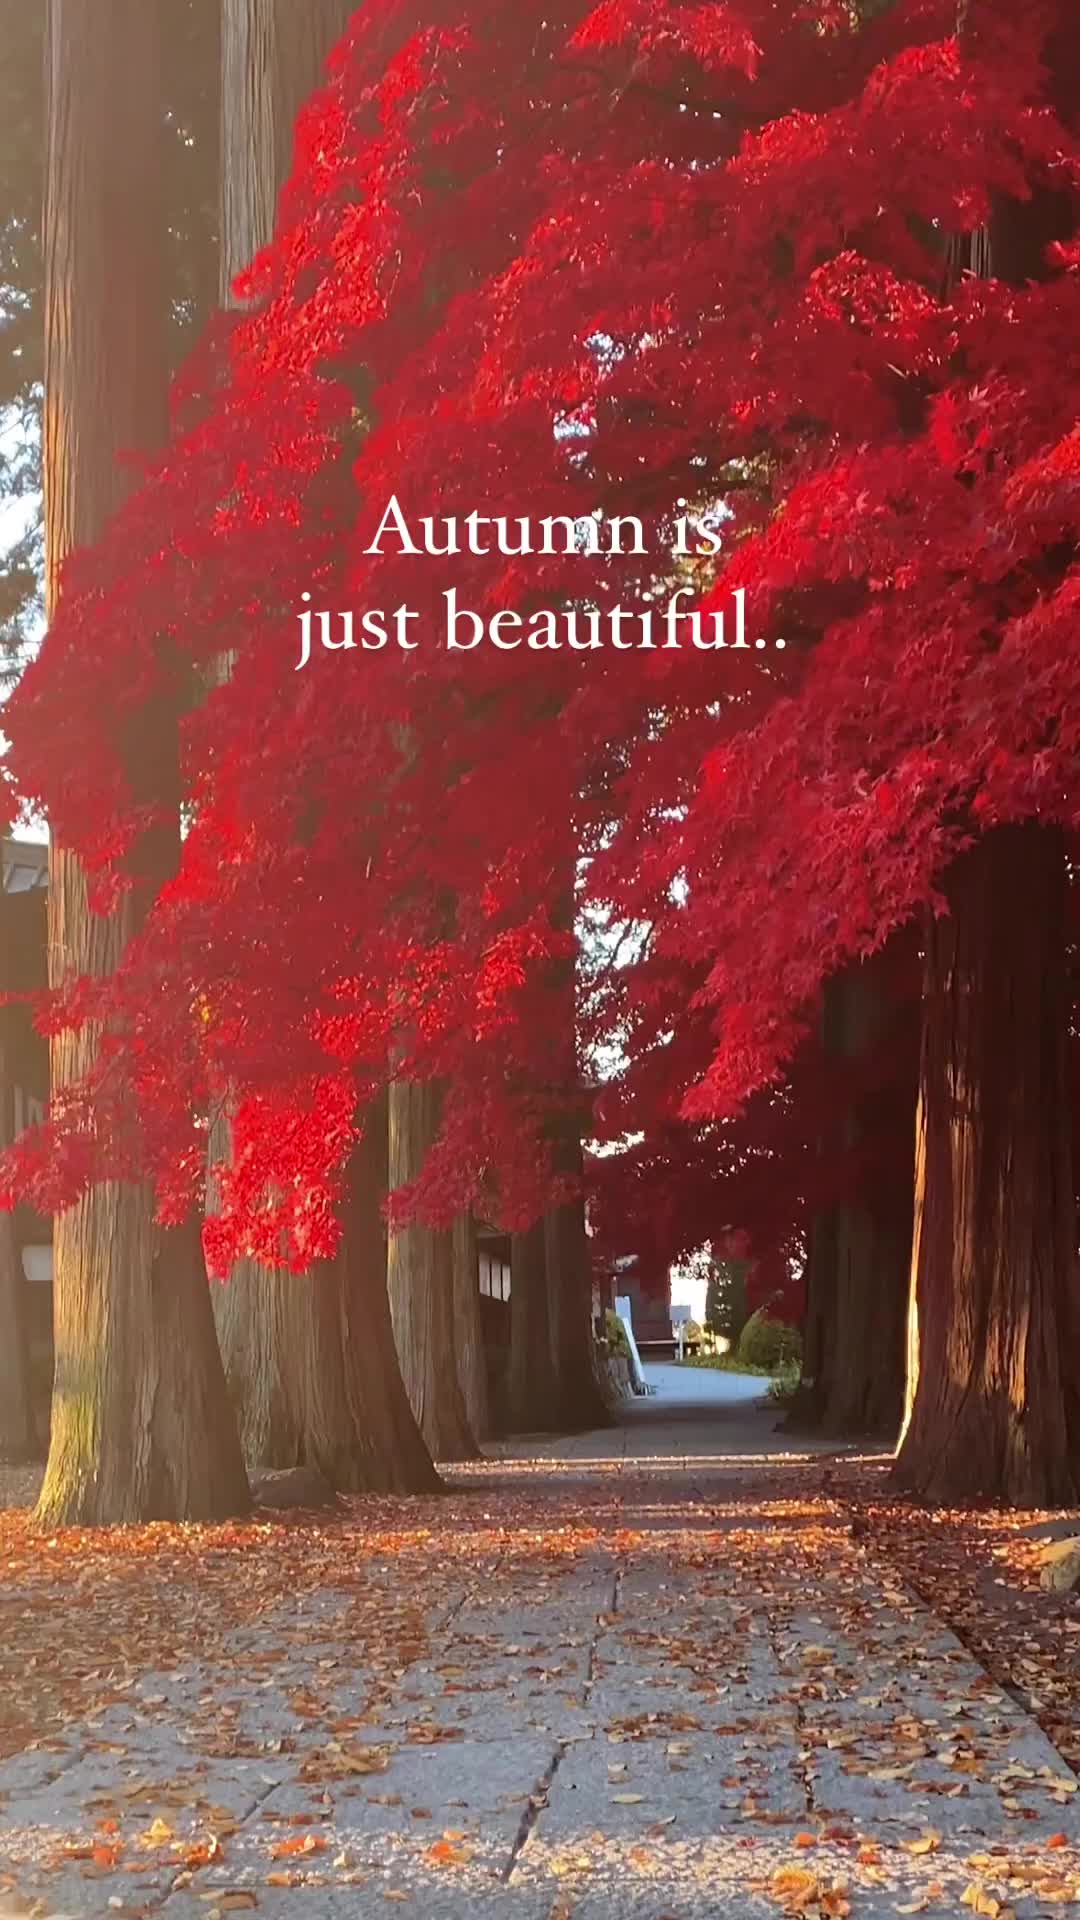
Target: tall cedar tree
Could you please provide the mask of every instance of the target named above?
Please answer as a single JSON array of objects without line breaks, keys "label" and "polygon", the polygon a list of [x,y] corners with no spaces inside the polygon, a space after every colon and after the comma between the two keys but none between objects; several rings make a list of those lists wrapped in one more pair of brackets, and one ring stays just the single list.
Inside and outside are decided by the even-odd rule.
[{"label": "tall cedar tree", "polygon": [[[93,860],[106,892],[141,816],[116,740],[169,677],[151,644],[116,644],[163,616],[184,659],[202,668],[228,640],[236,670],[184,729],[186,788],[198,814],[180,868],[118,980],[79,992],[78,1010],[108,1016],[130,1070],[97,1076],[8,1166],[48,1198],[130,1165],[153,1172],[164,1218],[185,1216],[203,1163],[191,1120],[225,1078],[249,1090],[236,1113],[238,1153],[208,1245],[216,1265],[253,1250],[297,1265],[333,1252],[358,1079],[408,1030],[407,1078],[447,1088],[438,1134],[398,1208],[439,1227],[467,1206],[523,1232],[565,1188],[549,1069],[564,1017],[555,964],[567,951],[555,876],[584,855],[581,908],[639,936],[591,1000],[585,1046],[617,1043],[655,1087],[649,1138],[691,1121],[703,1152],[713,1125],[773,1087],[813,1023],[822,981],[945,899],[942,876],[995,832],[1074,830],[1080,675],[1075,636],[1080,147],[1046,71],[1076,72],[1065,0],[987,0],[961,38],[951,0],[908,0],[858,27],[837,0],[773,4],[435,7],[379,0],[359,10],[331,84],[306,113],[274,240],[249,282],[254,305],[156,471],[102,541],[11,712],[17,774]],[[986,1491],[1027,1498],[1066,1492],[1075,1473],[1070,1381],[1049,1370],[1035,1395],[1033,1357],[1069,1353],[1073,1200],[1060,1087],[1064,1012],[1053,947],[1062,913],[1047,877],[1039,1017],[1016,1021],[1016,1078],[1045,1117],[1029,1178],[979,1210],[997,1225],[977,1281],[1001,1353],[1020,1328],[1034,1344],[966,1385]],[[589,648],[439,644],[448,586],[478,613],[619,604],[639,614],[687,575],[704,617],[748,594],[748,646]],[[643,548],[616,555],[370,552],[389,495],[409,513],[638,514]],[[1009,1087],[986,1084],[964,1145],[924,1155],[917,1201],[946,1297],[959,1222],[939,1184],[973,1150],[984,1194],[1003,1193]],[[1034,195],[1056,206],[1040,279],[955,278],[944,270],[941,236],[984,229],[996,204]],[[315,606],[416,610],[417,649],[325,653],[296,673],[301,593]],[[959,865],[948,882],[958,947],[943,976],[967,1004],[965,1076],[983,1034],[956,879],[988,925],[978,873]],[[368,426],[356,458],[353,537],[327,507],[343,424],[359,410]],[[723,525],[720,558],[675,552],[684,504]],[[946,1331],[920,1343],[920,1393],[958,1359]],[[1020,965],[1006,955],[988,1005],[1012,1004]]]},{"label": "tall cedar tree", "polygon": [[[144,0],[107,0],[91,14],[77,0],[50,0],[47,19],[48,157],[45,221],[45,374],[44,463],[48,611],[54,619],[67,593],[66,558],[98,535],[131,479],[117,456],[159,441],[165,432],[165,320],[157,7]],[[55,1379],[50,1453],[38,1513],[47,1523],[217,1517],[247,1505],[247,1486],[214,1332],[206,1274],[195,1221],[168,1227],[155,1223],[152,1186],[130,1178],[97,1181],[58,1214],[54,1231]],[[159,821],[133,845],[123,908],[107,918],[91,913],[83,864],[61,835],[50,844],[49,966],[58,987],[85,974],[105,979],[116,972],[143,909],[178,857],[176,799],[166,791]],[[142,793],[177,759],[171,704],[158,696],[137,737],[122,729],[120,743],[134,791]],[[86,1025],[57,1027],[51,1047],[53,1099],[108,1056],[107,1036]]]},{"label": "tall cedar tree", "polygon": [[[386,1234],[382,1213],[386,1170],[386,1102],[375,1101],[349,1167],[344,1239],[337,1255],[298,1277],[241,1259],[214,1300],[222,1356],[248,1462],[261,1467],[316,1466],[340,1489],[426,1491],[438,1483],[406,1398],[393,1341],[387,1290]],[[284,0],[222,0],[221,295],[228,305],[234,278],[272,237],[277,191],[289,170],[295,116],[349,17],[348,0],[326,0],[302,10]]]}]

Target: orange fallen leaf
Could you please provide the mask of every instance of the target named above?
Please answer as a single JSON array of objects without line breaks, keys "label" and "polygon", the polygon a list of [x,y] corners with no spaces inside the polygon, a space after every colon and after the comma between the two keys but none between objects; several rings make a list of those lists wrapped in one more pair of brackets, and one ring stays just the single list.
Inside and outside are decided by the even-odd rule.
[{"label": "orange fallen leaf", "polygon": [[466,1863],[469,1857],[469,1850],[444,1838],[432,1844],[426,1851],[427,1857],[435,1863],[441,1865],[461,1865]]},{"label": "orange fallen leaf", "polygon": [[271,1857],[277,1859],[311,1854],[325,1850],[326,1844],[325,1837],[309,1833],[302,1836],[297,1835],[275,1844],[271,1849]]}]

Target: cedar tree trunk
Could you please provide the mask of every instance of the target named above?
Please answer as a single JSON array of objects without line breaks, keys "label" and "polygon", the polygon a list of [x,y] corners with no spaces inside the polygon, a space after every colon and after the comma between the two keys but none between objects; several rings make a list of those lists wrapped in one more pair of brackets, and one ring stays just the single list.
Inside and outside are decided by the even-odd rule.
[{"label": "cedar tree trunk", "polygon": [[[164,290],[160,264],[164,219],[159,189],[159,146],[163,122],[157,70],[157,6],[152,0],[49,0],[47,177],[45,219],[45,401],[43,440],[48,607],[56,606],[62,562],[73,547],[92,541],[124,491],[117,452],[160,440],[165,424]],[[245,1509],[249,1493],[218,1353],[198,1231],[155,1226],[153,1193],[145,1184],[99,1183],[56,1220],[54,1239],[55,1374],[50,1455],[38,1511],[45,1524],[215,1518]],[[134,922],[134,902],[108,920],[91,914],[80,863],[54,840],[50,850],[49,951],[50,981],[115,969]],[[86,1030],[58,1034],[50,1056],[54,1091],[82,1075],[92,1061],[96,1037]]]},{"label": "cedar tree trunk", "polygon": [[[831,1436],[879,1434],[895,1441],[902,1414],[906,1316],[911,1247],[910,1205],[911,1161],[897,1167],[896,1183],[901,1203],[889,1206],[884,1195],[872,1194],[821,1210],[811,1223],[803,1349],[803,1383],[792,1412],[792,1426],[810,1425]],[[893,1038],[883,1032],[889,1003],[879,964],[872,960],[832,978],[826,986],[822,1035],[825,1054],[843,1073],[845,1063],[865,1062],[874,1047]],[[876,1093],[868,1096],[851,1087],[846,1090],[842,1138],[834,1144],[838,1152],[857,1155],[874,1129],[890,1125],[891,1103],[883,1122]]]},{"label": "cedar tree trunk", "polygon": [[596,1366],[592,1318],[592,1279],[583,1200],[577,1199],[549,1210],[544,1222],[546,1271],[554,1374],[556,1424],[561,1430],[585,1431],[611,1424],[612,1414],[602,1392]]},{"label": "cedar tree trunk", "polygon": [[835,1276],[832,1297],[833,1307],[820,1416],[820,1431],[831,1436],[881,1435],[893,1443],[899,1430],[903,1401],[906,1306],[911,1253],[910,1236],[868,1207],[841,1208],[835,1220]]},{"label": "cedar tree trunk", "polygon": [[272,236],[278,192],[291,167],[294,122],[300,106],[320,82],[326,58],[355,9],[353,0],[221,0],[222,111],[221,118],[221,298],[228,305],[233,277]]},{"label": "cedar tree trunk", "polygon": [[[453,1231],[434,1229],[418,1222],[389,1234],[387,1272],[394,1335],[401,1371],[412,1409],[434,1460],[476,1459],[480,1452],[469,1423],[457,1371],[454,1326]],[[435,1084],[395,1080],[389,1094],[389,1186],[391,1191],[417,1179],[438,1127],[440,1096]]]},{"label": "cedar tree trunk", "polygon": [[467,1213],[458,1217],[453,1230],[453,1312],[457,1370],[469,1426],[477,1440],[485,1439],[491,1431],[486,1355],[481,1316],[478,1277],[478,1253],[476,1227],[472,1216]]},{"label": "cedar tree trunk", "polygon": [[[241,1261],[215,1299],[218,1330],[247,1459],[260,1467],[314,1464],[342,1489],[425,1491],[438,1482],[409,1406],[394,1349],[386,1290],[386,1240],[380,1208],[385,1189],[387,1108],[378,1105],[353,1166],[345,1246],[339,1259],[303,1276],[271,1272],[254,1262]],[[289,169],[295,112],[318,82],[326,55],[353,10],[346,0],[224,0],[222,19],[221,295],[227,300],[233,277],[271,237],[278,189]]]},{"label": "cedar tree trunk", "polygon": [[376,1101],[349,1167],[342,1248],[335,1260],[318,1263],[310,1273],[272,1272],[247,1261],[219,1291],[216,1306],[222,1348],[247,1460],[264,1467],[314,1466],[340,1491],[421,1493],[435,1491],[440,1484],[406,1396],[395,1348],[386,1283],[386,1240],[381,1208],[386,1189],[386,1098]]},{"label": "cedar tree trunk", "polygon": [[511,1237],[511,1321],[509,1365],[506,1385],[508,1426],[511,1432],[555,1431],[559,1427],[560,1413],[552,1353],[548,1282],[546,1267],[546,1232],[543,1218],[528,1230]]},{"label": "cedar tree trunk", "polygon": [[917,1139],[907,1415],[896,1464],[897,1482],[924,1498],[954,1503],[980,1495],[1030,1508],[1074,1503],[1080,1493],[1080,1428],[1076,1242],[1066,1070],[1067,1000],[1065,924],[1066,865],[1059,832],[1033,823],[995,828],[953,867],[947,886],[950,914],[929,924],[926,934],[924,1026]]}]

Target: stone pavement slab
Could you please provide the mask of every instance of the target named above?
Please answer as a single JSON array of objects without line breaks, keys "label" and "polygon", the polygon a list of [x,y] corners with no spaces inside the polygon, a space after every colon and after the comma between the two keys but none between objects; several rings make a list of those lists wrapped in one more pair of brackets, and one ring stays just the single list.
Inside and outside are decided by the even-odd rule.
[{"label": "stone pavement slab", "polygon": [[[680,1375],[669,1396],[662,1390],[605,1433],[524,1445],[450,1474],[452,1496],[439,1503],[401,1503],[400,1533],[387,1532],[386,1510],[351,1502],[349,1520],[294,1534],[252,1530],[227,1559],[230,1606],[199,1593],[199,1641],[168,1666],[133,1675],[102,1665],[99,1699],[58,1734],[0,1761],[0,1914],[214,1917],[247,1911],[287,1920],[412,1913],[420,1920],[755,1920],[755,1916],[978,1912],[1040,1917],[1080,1898],[1079,1784],[1033,1721],[997,1688],[954,1636],[797,1481],[798,1456],[776,1451],[770,1412],[726,1388],[727,1375]],[[261,1601],[247,1618],[232,1605],[248,1573]],[[80,1631],[55,1591],[57,1642]]]}]

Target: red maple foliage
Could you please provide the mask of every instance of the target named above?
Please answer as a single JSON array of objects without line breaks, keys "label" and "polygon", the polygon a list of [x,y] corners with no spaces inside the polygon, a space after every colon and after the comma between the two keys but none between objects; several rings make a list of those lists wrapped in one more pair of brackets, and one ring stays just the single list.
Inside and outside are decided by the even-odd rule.
[{"label": "red maple foliage", "polygon": [[[207,1113],[237,1086],[236,1154],[207,1246],[217,1269],[243,1250],[301,1265],[334,1247],[336,1185],[371,1091],[392,1071],[446,1081],[444,1128],[420,1182],[397,1203],[443,1221],[468,1203],[511,1224],[534,1217],[558,1179],[552,1121],[578,1103],[578,1071],[618,1057],[629,1069],[592,1120],[602,1134],[643,1131],[648,1148],[603,1172],[628,1202],[640,1180],[654,1197],[682,1164],[679,1208],[701,1228],[762,1218],[746,1168],[777,1126],[806,1134],[810,1109],[782,1089],[827,974],[880,946],[934,895],[944,865],[989,822],[1038,816],[1076,824],[1080,654],[1073,639],[1080,376],[1080,140],[1055,109],[1047,53],[1066,7],[985,0],[958,36],[955,0],[902,0],[859,25],[841,1],[439,6],[372,0],[355,15],[325,88],[304,112],[274,240],[243,281],[248,308],[219,325],[176,391],[173,439],[98,548],[73,562],[54,629],[8,710],[17,780],[94,871],[103,908],[130,882],[141,837],[176,795],[139,747],[157,707],[183,713],[181,790],[190,821],[179,865],[114,979],[79,983],[47,1017],[100,1019],[108,1032],[94,1077],[8,1158],[7,1180],[51,1207],[106,1171],[151,1171],[168,1218],[202,1195]],[[443,647],[444,592],[487,619],[498,609],[657,608],[682,583],[705,614],[747,593],[748,647]],[[645,551],[609,555],[369,552],[391,495],[407,515],[638,515]],[[1038,191],[1061,212],[1039,280],[976,279],[946,270],[949,243]],[[415,608],[417,647],[321,654],[295,672],[302,593],[313,607]],[[567,898],[575,876],[579,912],[594,931],[575,1062],[566,1009]],[[722,528],[720,556],[675,557],[676,525],[686,511]],[[749,1190],[719,1202],[713,1128],[756,1094],[718,1161]],[[797,1232],[795,1204],[784,1204],[772,1240]],[[229,652],[231,678],[209,688],[214,661]]]}]

